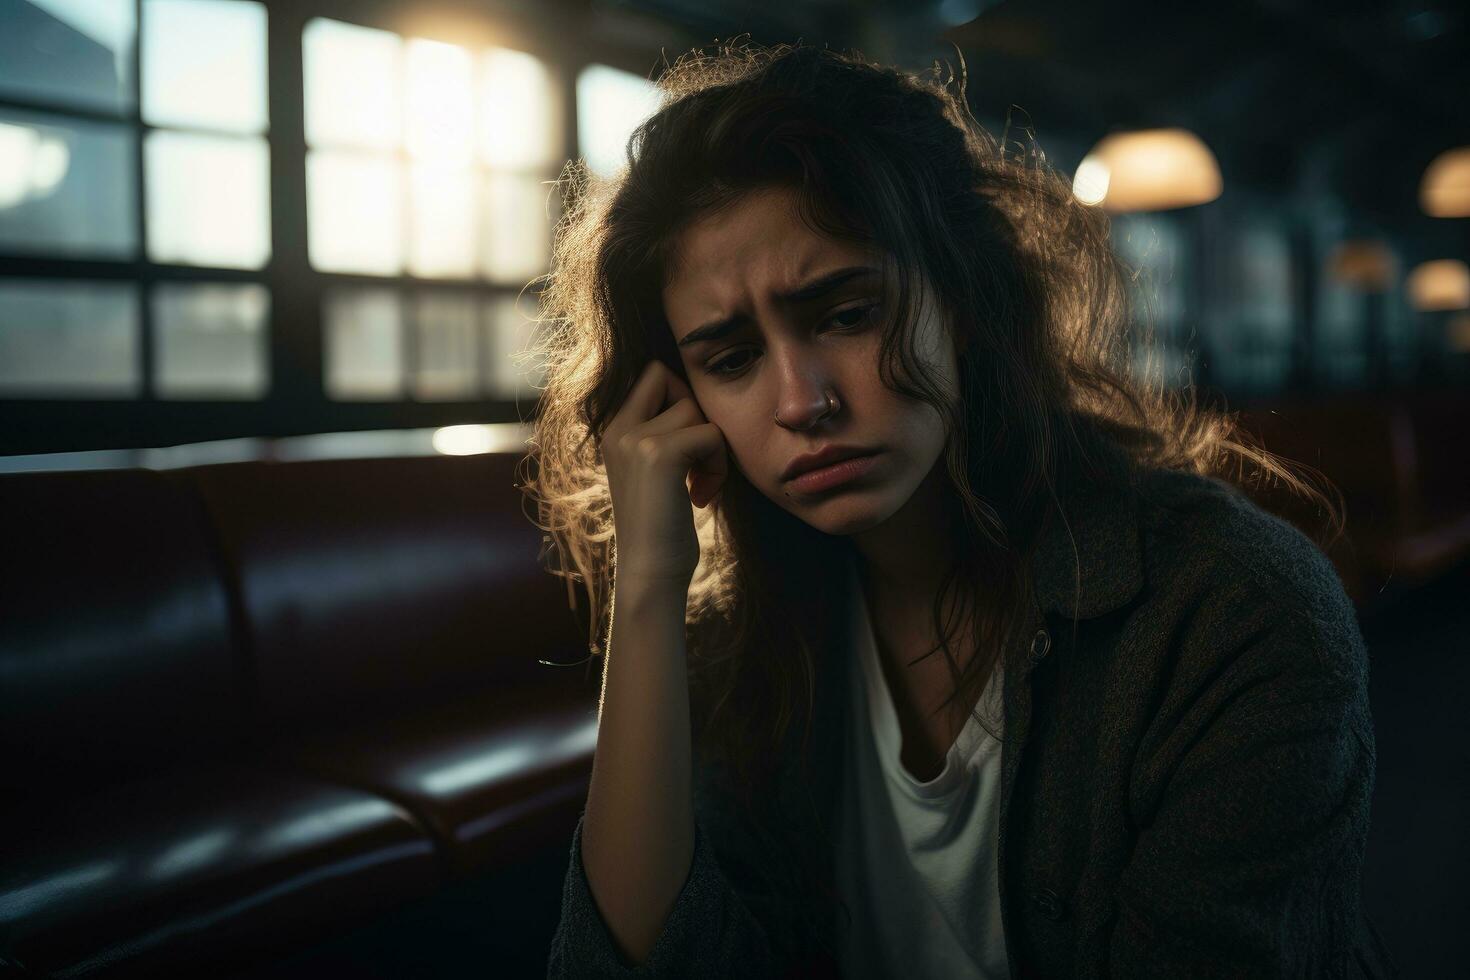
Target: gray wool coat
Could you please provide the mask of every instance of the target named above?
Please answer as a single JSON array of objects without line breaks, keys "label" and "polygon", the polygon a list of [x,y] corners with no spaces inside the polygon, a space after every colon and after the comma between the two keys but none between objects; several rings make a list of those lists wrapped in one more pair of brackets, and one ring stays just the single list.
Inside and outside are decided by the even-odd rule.
[{"label": "gray wool coat", "polygon": [[[1012,977],[1324,978],[1397,976],[1396,968],[1360,907],[1360,876],[1375,774],[1375,740],[1367,693],[1368,657],[1354,611],[1331,564],[1309,539],[1220,480],[1175,471],[1151,470],[1129,491],[1073,490],[1061,502],[1068,519],[1044,530],[1032,558],[1036,597],[1021,669],[1005,671],[999,850],[1002,919]],[[688,877],[647,961],[632,969],[614,945],[589,891],[581,861],[581,820],[573,836],[559,924],[549,953],[548,977],[834,977],[838,914],[829,898],[794,902],[761,885],[786,862],[771,835],[780,831],[831,863],[828,828],[842,765],[837,736],[846,721],[845,684],[827,682],[819,690],[813,733],[817,764],[808,772],[784,765],[764,821],[737,820],[718,773],[695,762],[695,852]]]}]

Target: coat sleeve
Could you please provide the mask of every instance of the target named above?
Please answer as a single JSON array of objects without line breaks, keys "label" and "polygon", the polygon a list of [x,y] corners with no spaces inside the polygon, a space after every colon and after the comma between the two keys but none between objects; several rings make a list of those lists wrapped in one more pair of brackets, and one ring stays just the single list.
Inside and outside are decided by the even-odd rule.
[{"label": "coat sleeve", "polygon": [[766,932],[722,872],[701,822],[696,818],[694,851],[689,875],[646,961],[634,968],[616,946],[591,895],[581,858],[582,817],[578,820],[572,841],[570,862],[564,882],[561,917],[551,945],[547,978],[668,978],[776,977],[777,971]]},{"label": "coat sleeve", "polygon": [[1163,753],[1176,760],[1120,877],[1108,945],[1109,975],[1116,977],[1246,978],[1347,976],[1360,913],[1359,878],[1377,757],[1367,698],[1367,655],[1355,627],[1325,631],[1306,616],[1296,614],[1262,629],[1215,658],[1207,679],[1183,707]]}]

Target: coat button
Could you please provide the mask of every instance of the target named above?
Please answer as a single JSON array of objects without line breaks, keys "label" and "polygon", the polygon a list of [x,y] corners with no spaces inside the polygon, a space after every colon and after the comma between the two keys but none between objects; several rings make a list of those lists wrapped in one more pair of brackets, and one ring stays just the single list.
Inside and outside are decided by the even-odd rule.
[{"label": "coat button", "polygon": [[1047,654],[1051,647],[1051,639],[1047,630],[1043,628],[1038,630],[1031,641],[1029,656],[1029,662],[1034,665],[1040,662]]},{"label": "coat button", "polygon": [[1041,889],[1034,894],[1032,898],[1034,908],[1047,919],[1057,921],[1065,917],[1066,913],[1066,906],[1057,893],[1050,889]]}]

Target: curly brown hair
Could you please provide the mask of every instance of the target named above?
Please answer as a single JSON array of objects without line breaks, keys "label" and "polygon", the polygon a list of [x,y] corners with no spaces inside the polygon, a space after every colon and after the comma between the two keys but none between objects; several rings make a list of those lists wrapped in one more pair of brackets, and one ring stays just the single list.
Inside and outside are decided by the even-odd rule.
[{"label": "curly brown hair", "polygon": [[[684,54],[657,79],[663,105],[629,138],[626,168],[599,179],[574,162],[562,176],[566,213],[557,231],[552,270],[543,282],[544,328],[524,357],[544,360],[545,379],[523,485],[557,550],[549,570],[585,588],[591,605],[591,654],[605,654],[616,559],[613,516],[599,439],[648,361],[656,357],[687,382],[660,300],[676,236],[695,219],[718,211],[755,189],[779,186],[796,190],[804,220],[829,235],[879,246],[899,268],[897,311],[926,283],[933,285],[961,338],[959,403],[954,404],[916,369],[912,318],[894,314],[883,328],[880,370],[889,390],[931,403],[948,426],[945,463],[964,537],[933,606],[933,621],[956,685],[950,701],[973,704],[997,657],[1018,655],[1032,586],[1026,559],[1066,480],[1130,484],[1144,467],[1176,468],[1231,480],[1280,481],[1326,508],[1334,536],[1342,527],[1333,503],[1240,431],[1235,416],[1202,408],[1192,389],[1178,390],[1134,369],[1131,273],[1113,253],[1106,214],[1077,200],[1030,139],[994,138],[968,112],[963,75],[940,65],[918,75],[810,45],[762,47],[736,42]],[[829,571],[851,543],[818,532],[764,497],[732,467],[720,497],[694,515],[702,546],[685,618],[696,757],[726,767],[747,806],[771,776],[792,722],[802,723],[805,758],[822,658],[842,605]],[[978,645],[962,672],[950,652],[954,623],[977,611]]]}]

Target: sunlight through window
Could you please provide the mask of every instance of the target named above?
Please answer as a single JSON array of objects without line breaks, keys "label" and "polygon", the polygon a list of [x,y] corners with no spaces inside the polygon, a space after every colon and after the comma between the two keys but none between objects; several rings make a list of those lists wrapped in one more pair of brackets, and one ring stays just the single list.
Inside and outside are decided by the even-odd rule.
[{"label": "sunlight through window", "polygon": [[537,57],[499,47],[474,51],[461,46],[314,19],[303,34],[308,162],[309,255],[313,266],[323,271],[392,276],[406,273],[423,278],[476,279],[522,285],[546,270],[553,215],[547,209],[548,181],[561,160],[561,117],[553,74]]},{"label": "sunlight through window", "polygon": [[311,264],[319,270],[394,275],[402,271],[401,165],[394,157],[350,152],[314,151],[307,158],[309,253]]},{"label": "sunlight through window", "polygon": [[480,88],[479,152],[481,161],[493,167],[507,169],[537,169],[556,164],[561,144],[562,117],[553,79],[545,65],[531,55],[506,49],[493,49],[483,54]]},{"label": "sunlight through window", "polygon": [[603,65],[591,65],[577,78],[578,132],[580,151],[591,171],[601,175],[610,175],[626,164],[626,143],[633,130],[659,107],[659,94],[654,84],[642,76]]},{"label": "sunlight through window", "polygon": [[145,167],[148,220],[148,253],[154,261],[227,268],[260,269],[270,257],[270,207],[268,150],[264,140],[210,136],[168,131],[149,132],[145,144]]},{"label": "sunlight through window", "polygon": [[304,28],[303,40],[305,136],[309,145],[316,147],[356,147],[392,150],[400,144],[402,39],[393,33],[315,18]]},{"label": "sunlight through window", "polygon": [[410,154],[422,161],[443,165],[468,163],[473,153],[474,131],[472,58],[465,48],[439,42],[414,39],[407,42],[405,64],[406,146]]},{"label": "sunlight through window", "polygon": [[267,123],[266,9],[258,3],[238,0],[146,0],[142,8],[142,113],[145,121],[153,125],[212,129],[245,134],[263,133]]}]

